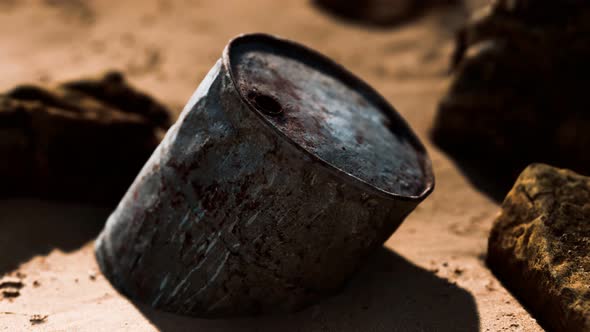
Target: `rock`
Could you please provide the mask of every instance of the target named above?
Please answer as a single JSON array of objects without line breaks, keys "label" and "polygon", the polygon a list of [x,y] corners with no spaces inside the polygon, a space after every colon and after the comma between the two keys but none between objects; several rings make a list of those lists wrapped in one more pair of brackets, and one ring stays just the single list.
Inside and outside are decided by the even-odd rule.
[{"label": "rock", "polygon": [[500,280],[525,304],[545,327],[557,331],[590,331],[590,178],[582,176],[568,170],[554,168],[543,164],[532,164],[522,173],[502,205],[502,211],[494,225],[489,239],[487,263]]},{"label": "rock", "polygon": [[3,277],[0,281],[0,299],[6,299],[15,298],[20,296],[20,290],[24,287],[24,283],[20,279],[16,278],[7,277]]},{"label": "rock", "polygon": [[344,18],[372,25],[389,25],[396,24],[416,16],[428,5],[439,5],[455,3],[457,1],[447,0],[351,0],[313,0],[317,5],[331,13]]},{"label": "rock", "polygon": [[47,321],[48,315],[34,314],[30,316],[29,320],[32,325],[42,324],[43,323]]},{"label": "rock", "polygon": [[432,133],[435,142],[458,159],[476,160],[480,171],[487,168],[495,180],[507,184],[506,191],[522,170],[532,162],[542,162],[571,169],[584,174],[590,174],[590,155],[586,151],[590,143],[590,100],[585,89],[590,83],[590,44],[587,37],[590,32],[590,2],[577,0],[563,2],[518,0],[514,1],[498,1],[481,11],[459,33],[457,46],[453,62],[455,76],[449,91],[440,104]]},{"label": "rock", "polygon": [[166,108],[150,97],[131,88],[119,73],[111,72],[98,79],[93,79],[68,82],[53,88],[47,89],[35,86],[24,85],[0,95],[0,153],[3,161],[0,165],[0,197],[28,196],[99,204],[112,204],[118,201],[160,141],[162,131],[170,126],[170,116]]}]

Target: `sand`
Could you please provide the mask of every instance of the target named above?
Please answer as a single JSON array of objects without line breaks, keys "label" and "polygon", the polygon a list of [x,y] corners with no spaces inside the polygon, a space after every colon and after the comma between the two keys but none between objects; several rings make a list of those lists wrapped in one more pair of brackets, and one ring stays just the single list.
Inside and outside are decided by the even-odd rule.
[{"label": "sand", "polygon": [[464,8],[433,11],[401,26],[377,29],[341,21],[318,10],[307,1],[252,0],[192,1],[36,0],[0,0],[0,72],[0,91],[24,82],[48,83],[85,76],[111,68],[123,70],[135,86],[147,91],[178,112],[217,58],[230,37],[247,32],[267,32],[302,42],[339,61],[382,93],[408,121],[426,145],[433,161],[437,183],[435,192],[410,215],[401,227],[367,263],[341,294],[296,314],[212,321],[188,318],[154,311],[143,305],[131,302],[116,292],[99,272],[93,256],[92,240],[100,230],[110,210],[29,200],[0,201],[0,272],[22,280],[24,284],[17,297],[0,299],[0,330],[79,331],[193,331],[541,331],[536,322],[489,271],[484,262],[488,234],[499,207],[495,200],[484,194],[488,188],[474,186],[458,165],[431,143],[428,137],[438,102],[449,83],[448,60],[452,47],[452,32],[463,21],[475,2]]}]

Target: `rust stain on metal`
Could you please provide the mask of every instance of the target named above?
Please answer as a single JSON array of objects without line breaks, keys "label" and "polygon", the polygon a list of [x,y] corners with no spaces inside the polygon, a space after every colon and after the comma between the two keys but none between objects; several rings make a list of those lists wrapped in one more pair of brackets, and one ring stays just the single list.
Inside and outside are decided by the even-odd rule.
[{"label": "rust stain on metal", "polygon": [[[424,191],[426,184],[423,180],[425,176],[415,142],[401,133],[390,130],[386,123],[402,120],[394,117],[394,112],[385,112],[373,100],[372,92],[358,87],[352,78],[344,78],[337,67],[319,65],[315,59],[287,48],[279,47],[271,43],[263,44],[256,42],[237,42],[230,56],[232,73],[243,96],[256,96],[255,100],[247,98],[266,115],[266,119],[291,140],[322,160],[386,192],[412,196],[416,196]],[[255,101],[262,98],[272,101],[275,108],[283,110],[279,115],[266,113]]]}]

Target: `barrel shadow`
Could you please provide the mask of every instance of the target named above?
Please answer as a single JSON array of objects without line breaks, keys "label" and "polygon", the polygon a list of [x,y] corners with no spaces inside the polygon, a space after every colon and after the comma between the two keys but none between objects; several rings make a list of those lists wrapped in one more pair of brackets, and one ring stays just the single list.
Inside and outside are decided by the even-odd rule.
[{"label": "barrel shadow", "polygon": [[0,200],[0,276],[17,268],[21,264],[28,261],[34,256],[47,254],[54,249],[59,249],[68,252],[78,249],[96,236],[102,228],[111,210],[107,208],[99,208],[65,203],[49,202],[37,200],[21,199],[17,200]]},{"label": "barrel shadow", "polygon": [[497,165],[502,162],[501,158],[495,161],[482,159],[467,156],[460,153],[456,153],[445,151],[456,167],[475,188],[488,197],[497,203],[501,203],[512,187],[519,174],[529,164],[525,162],[515,162],[514,165],[503,167]]},{"label": "barrel shadow", "polygon": [[135,304],[146,318],[157,328],[163,331],[319,331],[479,331],[480,327],[476,304],[471,294],[426,270],[416,266],[389,249],[383,248],[375,253],[347,286],[342,293],[305,310],[294,314],[220,320],[209,320],[184,317],[158,311],[142,304]]}]

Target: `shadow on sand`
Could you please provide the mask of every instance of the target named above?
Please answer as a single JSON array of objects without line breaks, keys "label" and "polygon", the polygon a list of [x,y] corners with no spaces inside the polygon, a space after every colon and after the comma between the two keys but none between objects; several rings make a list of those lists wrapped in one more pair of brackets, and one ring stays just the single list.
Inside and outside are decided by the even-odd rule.
[{"label": "shadow on sand", "polygon": [[385,247],[376,252],[341,293],[303,311],[287,315],[267,316],[221,320],[211,320],[183,317],[154,310],[143,304],[136,304],[140,311],[161,331],[277,331],[283,332],[294,331],[473,331],[479,331],[479,320],[476,304],[471,294],[426,270],[416,266]]},{"label": "shadow on sand", "polygon": [[[142,304],[135,304],[147,319],[161,331],[278,331],[282,332],[297,331],[479,331],[479,320],[476,304],[471,294],[426,270],[416,266],[389,249],[381,248],[375,253],[339,295],[326,299],[321,303],[294,314],[222,320],[209,320],[192,318],[156,311]],[[7,200],[0,203],[0,274],[11,271],[34,256],[48,253],[54,249],[69,251],[75,250],[97,236],[111,209],[92,208],[75,205],[28,200]]]},{"label": "shadow on sand", "polygon": [[26,262],[36,255],[45,255],[55,248],[67,252],[77,249],[96,237],[104,225],[111,209],[90,207],[72,204],[19,199],[20,200],[0,200],[0,275],[15,269],[22,263]]},{"label": "shadow on sand", "polygon": [[474,187],[497,203],[501,203],[511,189],[519,174],[528,164],[524,162],[512,168],[502,168],[503,161],[501,159],[494,162],[489,160],[477,159],[477,157],[470,158],[456,154],[452,154],[444,150],[440,150],[444,153],[452,160],[455,165]]}]

